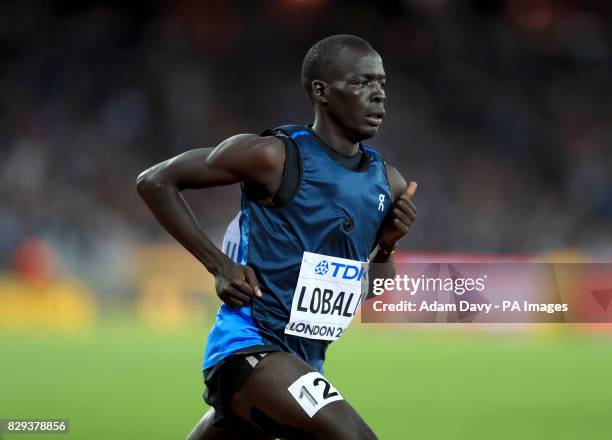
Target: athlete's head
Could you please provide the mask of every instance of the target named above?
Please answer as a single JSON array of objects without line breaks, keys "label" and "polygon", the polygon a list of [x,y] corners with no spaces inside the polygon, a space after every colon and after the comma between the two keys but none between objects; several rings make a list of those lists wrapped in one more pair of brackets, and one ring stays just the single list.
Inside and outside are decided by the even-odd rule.
[{"label": "athlete's head", "polygon": [[317,117],[324,117],[341,129],[348,139],[358,141],[372,137],[376,134],[384,116],[385,86],[386,78],[380,55],[364,39],[351,35],[333,35],[315,43],[308,51],[302,64],[302,85],[314,105]]}]

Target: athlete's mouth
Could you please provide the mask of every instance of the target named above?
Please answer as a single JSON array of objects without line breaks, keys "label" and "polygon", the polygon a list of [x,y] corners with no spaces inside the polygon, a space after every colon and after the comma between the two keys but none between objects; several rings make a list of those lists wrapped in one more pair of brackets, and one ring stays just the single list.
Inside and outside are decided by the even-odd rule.
[{"label": "athlete's mouth", "polygon": [[384,117],[385,113],[386,112],[382,111],[380,112],[376,112],[367,114],[365,118],[371,126],[380,126]]}]

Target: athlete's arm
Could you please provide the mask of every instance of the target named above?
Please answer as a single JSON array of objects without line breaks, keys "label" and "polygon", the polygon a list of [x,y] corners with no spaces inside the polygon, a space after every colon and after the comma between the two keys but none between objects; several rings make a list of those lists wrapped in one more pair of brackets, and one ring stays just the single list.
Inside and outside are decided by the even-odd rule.
[{"label": "athlete's arm", "polygon": [[387,164],[387,175],[393,199],[393,205],[383,225],[378,244],[378,248],[385,254],[390,254],[395,248],[397,243],[408,231],[416,218],[416,208],[411,199],[415,194],[417,187],[417,183],[412,181],[408,184],[396,168]]},{"label": "athlete's arm", "polygon": [[369,259],[370,263],[379,263],[370,266],[369,276],[370,282],[376,278],[394,278],[395,272],[393,254],[398,242],[409,230],[416,217],[416,208],[411,200],[415,193],[417,188],[417,183],[412,181],[408,184],[395,167],[387,165],[387,175],[393,199],[393,205],[383,224],[382,229],[379,234],[379,240],[372,252]]},{"label": "athlete's arm", "polygon": [[285,157],[285,150],[282,141],[272,136],[264,137],[244,133],[228,139],[215,148],[204,148],[191,150],[153,166],[140,174],[137,179],[137,188],[138,192],[162,226],[215,276],[215,283],[218,296],[230,306],[238,307],[249,301],[251,295],[261,295],[257,280],[253,270],[247,266],[236,265],[215,246],[199,226],[190,208],[180,193],[186,189],[197,189],[232,184],[241,182],[258,187],[261,193],[271,198],[278,189],[282,175]]}]

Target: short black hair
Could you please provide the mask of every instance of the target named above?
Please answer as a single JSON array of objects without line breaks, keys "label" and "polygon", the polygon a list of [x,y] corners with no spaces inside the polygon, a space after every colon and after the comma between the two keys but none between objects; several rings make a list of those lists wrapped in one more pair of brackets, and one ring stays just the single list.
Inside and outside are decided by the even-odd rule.
[{"label": "short black hair", "polygon": [[310,47],[306,54],[302,64],[301,77],[302,85],[310,99],[312,100],[312,91],[311,87],[312,81],[318,79],[325,80],[328,76],[334,61],[337,59],[342,49],[346,47],[368,49],[375,52],[371,45],[365,40],[359,37],[348,34],[339,34],[327,37],[319,41]]}]

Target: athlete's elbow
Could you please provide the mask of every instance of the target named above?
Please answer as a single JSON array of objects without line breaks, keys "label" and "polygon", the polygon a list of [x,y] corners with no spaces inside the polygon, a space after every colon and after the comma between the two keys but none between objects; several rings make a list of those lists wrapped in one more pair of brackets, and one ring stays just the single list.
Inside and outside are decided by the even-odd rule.
[{"label": "athlete's elbow", "polygon": [[146,170],[139,174],[136,180],[136,189],[139,194],[143,199],[147,199],[151,195],[162,190],[163,186],[162,180],[155,166]]}]

